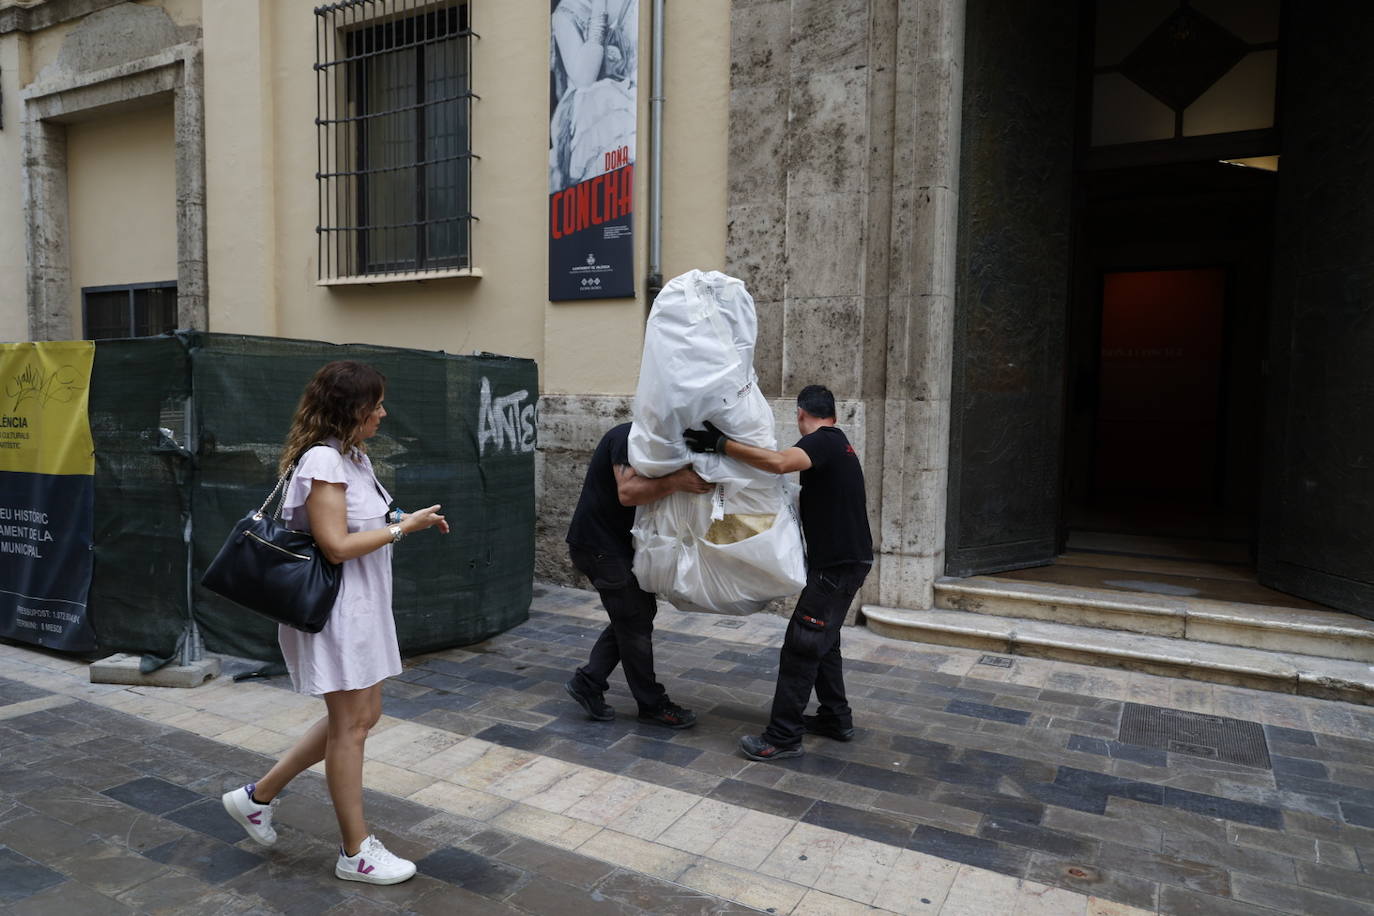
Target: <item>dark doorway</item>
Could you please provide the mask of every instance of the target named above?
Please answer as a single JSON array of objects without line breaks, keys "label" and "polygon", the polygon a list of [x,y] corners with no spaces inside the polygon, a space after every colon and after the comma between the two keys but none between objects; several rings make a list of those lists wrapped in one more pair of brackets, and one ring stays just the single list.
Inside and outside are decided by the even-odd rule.
[{"label": "dark doorway", "polygon": [[[1050,575],[1066,548],[1137,554],[1141,570],[1200,559],[1227,565],[1212,578],[1240,576],[1248,583],[1374,618],[1374,217],[1374,132],[1361,117],[1374,86],[1374,4],[1263,0],[1052,0],[1031,4],[970,0],[967,6],[945,562],[946,575]],[[1221,283],[1220,343],[1216,338],[1216,296],[1204,305],[1178,291],[1122,306],[1113,285],[1188,274]],[[1171,346],[1186,352],[1175,360],[1175,396],[1142,403],[1139,389],[1167,374],[1162,356],[1134,362],[1123,351]],[[1182,345],[1117,316],[1116,311],[1172,309]],[[1114,586],[1141,590],[1139,576],[1113,576]]]},{"label": "dark doorway", "polygon": [[1214,161],[1081,174],[1075,293],[1071,302],[1063,521],[1065,547],[1091,546],[1107,534],[1137,537],[1135,552],[1159,550],[1167,555],[1250,563],[1253,558],[1260,484],[1264,349],[1269,310],[1275,172]]},{"label": "dark doorway", "polygon": [[1218,501],[1224,468],[1219,423],[1223,411],[1221,388],[1228,270],[1212,268],[1108,272],[1102,278],[1101,337],[1093,483],[1094,501],[1142,510],[1151,503],[1182,512]]}]

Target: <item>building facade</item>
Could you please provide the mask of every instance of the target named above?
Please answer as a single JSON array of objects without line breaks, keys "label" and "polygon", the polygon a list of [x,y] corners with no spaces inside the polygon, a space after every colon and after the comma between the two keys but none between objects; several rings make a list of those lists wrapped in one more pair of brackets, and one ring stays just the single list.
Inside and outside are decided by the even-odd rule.
[{"label": "building facade", "polygon": [[[790,396],[809,382],[831,386],[865,467],[878,561],[861,600],[890,608],[932,608],[939,579],[1046,564],[1082,536],[1102,534],[1231,543],[1267,584],[1346,611],[1374,615],[1374,481],[1370,480],[1371,196],[1367,175],[1374,139],[1361,116],[1374,70],[1359,50],[1374,21],[1363,5],[1221,0],[1055,0],[1027,5],[988,0],[671,0],[665,2],[662,169],[649,174],[650,91],[639,91],[635,211],[662,179],[662,275],[717,268],[745,280],[758,305],[757,373],[787,435]],[[550,10],[541,3],[353,0],[318,8],[301,0],[10,0],[0,3],[0,333],[7,340],[65,338],[159,325],[531,357],[539,361],[540,576],[571,582],[561,542],[590,449],[606,426],[628,418],[649,302],[650,240],[636,227],[633,298],[550,302],[548,292]],[[418,154],[428,178],[405,173],[418,202],[380,222],[366,208],[399,186],[383,175],[348,195],[362,212],[330,212],[327,180],[356,181],[369,147],[347,134],[350,111],[330,107],[330,65],[379,53],[367,30],[410,18],[425,23],[449,70],[408,57],[400,96],[355,103],[424,110],[424,91],[464,90],[462,130],[418,120],[389,139],[432,151],[464,133],[458,154]],[[461,235],[439,233],[415,215],[431,200],[460,201]],[[640,3],[638,80],[649,89],[654,2]],[[444,185],[442,165],[468,152],[471,170]]]}]

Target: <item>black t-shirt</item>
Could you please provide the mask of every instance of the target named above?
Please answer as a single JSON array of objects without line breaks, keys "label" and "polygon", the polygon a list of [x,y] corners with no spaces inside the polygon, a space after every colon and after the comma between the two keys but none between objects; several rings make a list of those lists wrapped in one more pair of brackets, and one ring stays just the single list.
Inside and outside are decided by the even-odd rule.
[{"label": "black t-shirt", "polygon": [[800,473],[801,486],[800,507],[801,521],[807,544],[808,566],[818,568],[847,563],[871,562],[873,558],[871,536],[866,508],[866,497],[863,472],[857,455],[843,432],[835,426],[823,426],[795,443],[810,457],[812,467]]},{"label": "black t-shirt", "polygon": [[624,423],[611,429],[602,437],[591,458],[577,506],[566,537],[567,543],[595,553],[627,557],[634,555],[630,531],[635,517],[635,508],[620,504],[614,468],[628,464],[628,436],[632,424]]}]

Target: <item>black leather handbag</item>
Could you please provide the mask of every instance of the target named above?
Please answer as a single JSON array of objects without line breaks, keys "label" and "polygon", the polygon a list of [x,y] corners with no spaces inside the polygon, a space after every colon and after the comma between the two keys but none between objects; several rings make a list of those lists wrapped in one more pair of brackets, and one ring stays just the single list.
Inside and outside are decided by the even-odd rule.
[{"label": "black leather handbag", "polygon": [[[279,623],[310,633],[319,633],[327,623],[340,587],[342,567],[327,560],[311,535],[285,527],[279,519],[285,496],[284,486],[296,469],[294,465],[278,482],[261,507],[239,521],[202,578],[202,585],[214,592]],[[267,507],[280,492],[277,508],[270,516],[266,514]]]}]

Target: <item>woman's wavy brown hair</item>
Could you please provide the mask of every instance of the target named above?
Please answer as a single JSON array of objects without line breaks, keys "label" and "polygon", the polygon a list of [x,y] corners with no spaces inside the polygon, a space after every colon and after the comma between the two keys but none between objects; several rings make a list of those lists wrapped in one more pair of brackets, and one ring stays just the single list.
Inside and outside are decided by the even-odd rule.
[{"label": "woman's wavy brown hair", "polygon": [[279,463],[279,469],[283,474],[311,447],[331,437],[338,439],[341,454],[348,454],[351,449],[362,445],[358,435],[360,427],[385,396],[386,377],[372,366],[357,361],[333,361],[322,367],[306,386],[296,410]]}]

